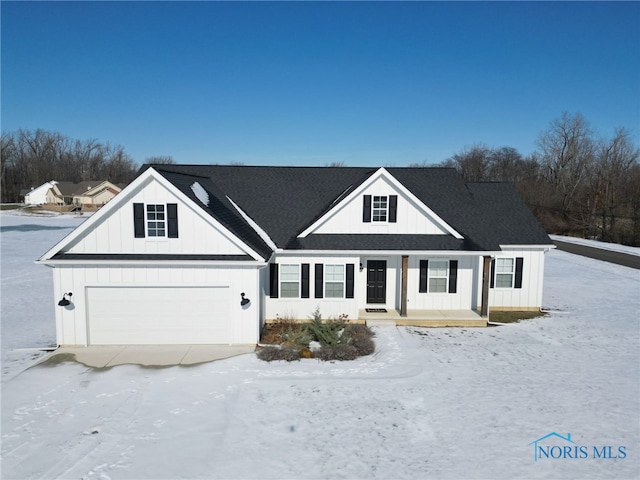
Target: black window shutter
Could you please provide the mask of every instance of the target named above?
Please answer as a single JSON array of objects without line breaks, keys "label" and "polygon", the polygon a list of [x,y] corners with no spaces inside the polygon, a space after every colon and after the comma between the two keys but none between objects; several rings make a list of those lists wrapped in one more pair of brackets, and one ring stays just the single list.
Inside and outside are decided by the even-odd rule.
[{"label": "black window shutter", "polygon": [[363,222],[371,222],[371,195],[364,195],[363,198]]},{"label": "black window shutter", "polygon": [[301,298],[310,298],[309,288],[310,264],[301,264]]},{"label": "black window shutter", "polygon": [[167,206],[168,231],[168,238],[178,238],[178,223],[177,204],[169,203]]},{"label": "black window shutter", "polygon": [[494,288],[495,280],[495,259],[493,259],[491,260],[490,279],[490,288]]},{"label": "black window shutter", "polygon": [[388,221],[391,223],[396,223],[397,215],[397,195],[393,195],[389,196],[389,208]]},{"label": "black window shutter", "polygon": [[315,264],[315,298],[323,298],[323,264]]},{"label": "black window shutter", "polygon": [[354,264],[346,264],[346,287],[345,298],[354,298]]},{"label": "black window shutter", "polygon": [[133,203],[134,217],[134,238],[145,238],[145,226],[144,203]]},{"label": "black window shutter", "polygon": [[427,287],[428,265],[428,260],[420,260],[419,267],[419,292],[427,292]]},{"label": "black window shutter", "polygon": [[279,294],[278,275],[278,264],[274,263],[270,265],[270,298],[278,298]]},{"label": "black window shutter", "polygon": [[458,261],[456,260],[450,260],[449,265],[449,293],[457,293],[457,281]]},{"label": "black window shutter", "polygon": [[523,268],[523,257],[517,257],[516,259],[515,270],[515,277],[514,288],[518,288],[518,289],[522,288]]}]

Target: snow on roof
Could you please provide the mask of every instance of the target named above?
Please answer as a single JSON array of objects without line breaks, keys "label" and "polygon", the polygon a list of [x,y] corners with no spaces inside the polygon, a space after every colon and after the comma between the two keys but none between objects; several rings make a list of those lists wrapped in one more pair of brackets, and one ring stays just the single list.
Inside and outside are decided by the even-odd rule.
[{"label": "snow on roof", "polygon": [[209,206],[209,196],[205,189],[198,182],[194,182],[191,186],[191,188],[194,194],[199,201],[206,206]]}]

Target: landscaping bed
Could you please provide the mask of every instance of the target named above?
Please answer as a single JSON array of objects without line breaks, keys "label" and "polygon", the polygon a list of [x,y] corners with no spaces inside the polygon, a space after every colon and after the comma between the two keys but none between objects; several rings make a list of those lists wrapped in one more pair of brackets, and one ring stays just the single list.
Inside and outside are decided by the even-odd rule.
[{"label": "landscaping bed", "polygon": [[374,332],[364,324],[355,324],[343,319],[323,321],[317,309],[311,321],[303,323],[292,320],[285,319],[265,325],[262,332],[261,345],[257,353],[258,358],[265,361],[284,360],[289,361],[298,360],[302,358],[316,358],[324,361],[347,360],[353,360],[361,356],[368,355],[375,351],[375,345],[373,340]]}]

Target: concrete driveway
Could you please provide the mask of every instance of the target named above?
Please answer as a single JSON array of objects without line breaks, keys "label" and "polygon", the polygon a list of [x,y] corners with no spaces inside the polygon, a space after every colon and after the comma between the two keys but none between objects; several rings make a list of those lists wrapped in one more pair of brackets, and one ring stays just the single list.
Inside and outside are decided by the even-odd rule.
[{"label": "concrete driveway", "polygon": [[157,366],[192,365],[210,362],[244,354],[255,352],[255,345],[125,345],[115,346],[61,347],[42,358],[36,365],[52,365],[68,361],[75,361],[94,368],[102,368],[128,364],[147,366]]}]

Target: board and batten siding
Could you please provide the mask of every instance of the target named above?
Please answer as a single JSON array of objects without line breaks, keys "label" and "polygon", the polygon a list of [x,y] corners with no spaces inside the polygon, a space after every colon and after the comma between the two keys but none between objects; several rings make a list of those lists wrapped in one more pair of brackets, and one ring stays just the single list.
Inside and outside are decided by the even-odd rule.
[{"label": "board and batten siding", "polygon": [[[435,219],[429,217],[409,198],[401,193],[386,179],[381,176],[360,194],[354,197],[343,205],[336,206],[325,222],[318,226],[313,233],[322,234],[357,234],[368,233],[391,234],[442,234],[446,233],[437,223]],[[396,222],[363,222],[363,195],[380,196],[386,196],[397,195],[397,211]]]},{"label": "board and batten siding", "polygon": [[[108,253],[131,254],[137,253],[154,254],[202,254],[241,255],[246,253],[236,239],[224,232],[213,227],[205,217],[206,213],[198,211],[185,204],[164,186],[152,180],[136,193],[124,204],[110,213],[110,215],[70,247],[68,253]],[[159,238],[134,238],[133,203],[160,204],[177,203],[179,239]]]},{"label": "board and batten siding", "polygon": [[[191,287],[227,287],[230,295],[229,302],[229,343],[240,344],[255,344],[259,341],[260,326],[259,270],[254,266],[159,266],[155,265],[139,266],[72,265],[74,266],[57,266],[53,271],[55,299],[55,309],[58,345],[87,345],[88,335],[87,288],[94,287],[161,287],[168,288],[175,287],[175,294],[179,296],[180,288]],[[63,292],[72,292],[72,308],[56,306]],[[251,301],[249,308],[242,308],[240,302],[243,291]],[[190,315],[187,310],[183,315]],[[169,345],[172,339],[167,339]],[[140,315],[146,313],[141,310]]]},{"label": "board and batten siding", "polygon": [[263,274],[264,296],[266,320],[270,320],[286,318],[305,320],[312,318],[312,314],[318,306],[323,319],[336,318],[342,315],[348,315],[348,319],[358,319],[358,307],[356,300],[360,294],[354,290],[354,298],[323,298],[315,298],[315,264],[338,264],[343,265],[354,264],[354,281],[356,290],[362,282],[359,277],[359,257],[351,255],[339,256],[323,256],[319,255],[299,256],[290,256],[276,256],[272,262],[279,265],[288,264],[300,265],[309,263],[309,298],[284,298],[280,295],[276,298],[270,298],[270,288],[269,267]]},{"label": "board and batten siding", "polygon": [[489,289],[489,307],[497,310],[504,309],[539,309],[542,305],[544,266],[545,253],[543,249],[509,249],[503,248],[503,251],[495,256],[495,258],[523,258],[522,283],[522,288],[500,288],[494,287]]},{"label": "board and batten siding", "polygon": [[[461,310],[476,309],[477,305],[474,301],[478,284],[473,281],[477,274],[477,256],[437,256],[417,255],[409,257],[408,284],[408,298],[407,309],[412,310]],[[457,270],[456,293],[440,292],[435,293],[427,292],[419,292],[420,270],[420,260],[438,260],[457,261]]]}]

